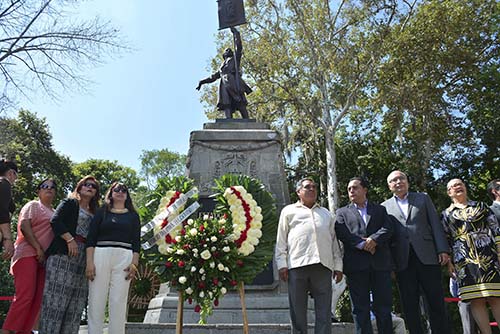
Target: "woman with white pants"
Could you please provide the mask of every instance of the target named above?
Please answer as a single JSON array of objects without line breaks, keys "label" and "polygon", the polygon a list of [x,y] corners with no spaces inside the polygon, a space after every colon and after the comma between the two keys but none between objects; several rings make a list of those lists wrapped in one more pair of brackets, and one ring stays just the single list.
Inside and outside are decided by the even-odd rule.
[{"label": "woman with white pants", "polygon": [[103,334],[106,301],[109,306],[109,319],[108,334],[123,334],[125,330],[124,326],[126,321],[127,299],[131,279],[135,276],[139,259],[140,241],[140,219],[134,208],[127,188],[124,184],[116,182],[111,185],[105,197],[105,207],[97,213],[91,224],[87,240],[87,256],[86,275],[89,280],[88,334]]}]

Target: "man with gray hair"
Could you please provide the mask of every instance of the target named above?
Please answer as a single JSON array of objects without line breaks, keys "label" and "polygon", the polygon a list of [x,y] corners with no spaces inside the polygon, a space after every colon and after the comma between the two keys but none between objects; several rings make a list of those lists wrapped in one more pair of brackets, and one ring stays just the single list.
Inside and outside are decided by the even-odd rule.
[{"label": "man with gray hair", "polygon": [[396,169],[388,175],[387,180],[388,186],[394,196],[382,203],[393,220],[394,228],[391,243],[391,249],[403,312],[410,334],[423,334],[420,315],[419,301],[420,289],[421,289],[429,306],[429,317],[432,333],[446,334],[450,333],[450,328],[445,307],[440,265],[446,265],[449,261],[449,246],[445,234],[434,205],[426,193],[409,192],[409,183],[406,174]]},{"label": "man with gray hair", "polygon": [[330,308],[332,296],[332,289],[331,280],[333,275],[337,282],[342,279],[342,258],[335,232],[333,216],[327,209],[316,204],[317,190],[315,182],[310,178],[303,178],[296,184],[296,191],[300,201],[284,207],[281,213],[278,226],[276,248],[276,261],[279,272],[280,279],[288,283],[288,289],[292,330],[293,334],[307,334],[307,310],[308,292],[314,298],[315,310],[315,334],[331,334],[331,327]]}]

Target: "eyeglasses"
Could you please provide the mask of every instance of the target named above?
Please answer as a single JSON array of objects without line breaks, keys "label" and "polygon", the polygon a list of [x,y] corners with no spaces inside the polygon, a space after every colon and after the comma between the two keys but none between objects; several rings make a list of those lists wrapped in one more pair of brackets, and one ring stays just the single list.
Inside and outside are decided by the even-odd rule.
[{"label": "eyeglasses", "polygon": [[90,188],[97,189],[97,185],[93,183],[87,182],[88,183],[84,183],[83,186]]},{"label": "eyeglasses", "polygon": [[398,181],[402,181],[400,182],[406,181],[406,177],[404,176],[398,176],[394,178],[390,180],[389,179],[389,183],[396,183]]},{"label": "eyeglasses", "polygon": [[39,189],[56,189],[56,186],[55,185],[43,184],[41,185],[40,185]]},{"label": "eyeglasses", "polygon": [[115,187],[113,190],[113,192],[117,193],[119,192],[123,193],[127,193],[128,192],[126,188],[122,187]]}]

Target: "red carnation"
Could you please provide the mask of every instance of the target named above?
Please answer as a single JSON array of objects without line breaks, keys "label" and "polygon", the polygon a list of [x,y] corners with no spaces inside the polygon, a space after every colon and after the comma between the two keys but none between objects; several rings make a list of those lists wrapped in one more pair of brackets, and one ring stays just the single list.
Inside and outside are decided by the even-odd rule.
[{"label": "red carnation", "polygon": [[219,305],[219,303],[218,299],[215,299],[214,301],[214,305],[217,306]]},{"label": "red carnation", "polygon": [[178,267],[183,268],[185,266],[185,262],[181,260],[181,261],[178,262]]},{"label": "red carnation", "polygon": [[171,268],[172,266],[172,262],[168,261],[165,263],[165,265],[167,268]]},{"label": "red carnation", "polygon": [[186,250],[190,249],[192,247],[188,244],[184,244],[186,245],[183,245],[183,249]]},{"label": "red carnation", "polygon": [[220,254],[220,253],[216,251],[212,253],[215,258],[218,258]]},{"label": "red carnation", "polygon": [[236,263],[239,267],[243,267],[244,266],[244,262],[242,260],[238,259],[236,262]]},{"label": "red carnation", "polygon": [[204,282],[202,281],[201,280],[198,284],[198,287],[201,289],[205,289],[206,286]]},{"label": "red carnation", "polygon": [[186,233],[185,229],[181,229],[180,233],[183,237]]},{"label": "red carnation", "polygon": [[228,217],[227,213],[224,213],[223,216],[224,219],[227,219]]},{"label": "red carnation", "polygon": [[226,229],[222,228],[219,230],[219,234],[224,235],[225,234],[225,230]]},{"label": "red carnation", "polygon": [[165,242],[168,243],[172,243],[173,241],[173,239],[170,234],[167,234],[165,237]]},{"label": "red carnation", "polygon": [[200,225],[199,230],[201,232],[203,232],[205,228],[204,225]]},{"label": "red carnation", "polygon": [[214,285],[218,285],[219,282],[217,278],[213,278],[213,280],[212,280]]},{"label": "red carnation", "polygon": [[236,280],[231,280],[230,283],[230,285],[235,286],[238,284]]},{"label": "red carnation", "polygon": [[200,305],[196,305],[194,309],[195,312],[198,313],[202,310],[201,309]]},{"label": "red carnation", "polygon": [[188,298],[188,303],[191,304],[192,304],[192,300],[193,302],[192,298]]}]

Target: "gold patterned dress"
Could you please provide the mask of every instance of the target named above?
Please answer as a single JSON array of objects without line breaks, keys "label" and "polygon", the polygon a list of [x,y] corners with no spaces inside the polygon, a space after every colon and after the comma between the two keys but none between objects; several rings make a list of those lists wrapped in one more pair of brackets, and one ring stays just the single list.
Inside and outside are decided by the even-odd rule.
[{"label": "gold patterned dress", "polygon": [[453,204],[443,212],[442,220],[447,237],[453,252],[453,261],[457,275],[459,290],[459,295],[462,300],[467,300],[484,297],[500,297],[500,265],[497,254],[497,246],[500,242],[500,228],[495,216],[486,204],[479,202],[469,201],[465,207],[460,207]]}]

